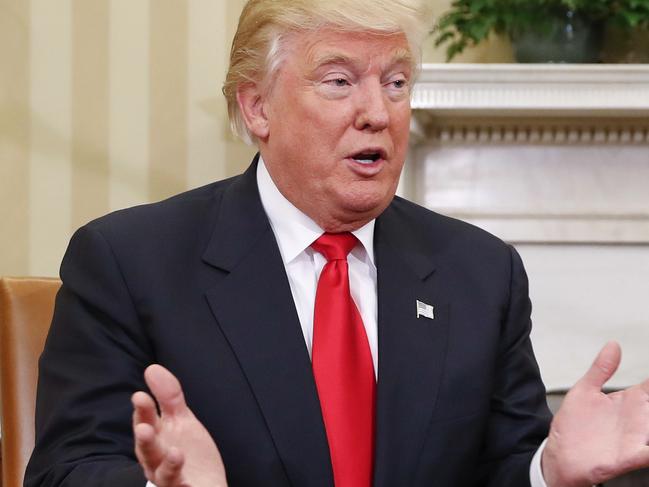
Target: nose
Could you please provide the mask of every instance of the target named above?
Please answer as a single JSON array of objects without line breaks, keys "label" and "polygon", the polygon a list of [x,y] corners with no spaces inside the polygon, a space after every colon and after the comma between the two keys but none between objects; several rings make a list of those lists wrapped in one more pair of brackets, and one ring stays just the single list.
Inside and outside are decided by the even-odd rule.
[{"label": "nose", "polygon": [[357,130],[375,132],[381,131],[388,127],[389,121],[388,100],[380,82],[376,81],[364,83],[358,93],[358,103],[356,116],[354,125]]}]

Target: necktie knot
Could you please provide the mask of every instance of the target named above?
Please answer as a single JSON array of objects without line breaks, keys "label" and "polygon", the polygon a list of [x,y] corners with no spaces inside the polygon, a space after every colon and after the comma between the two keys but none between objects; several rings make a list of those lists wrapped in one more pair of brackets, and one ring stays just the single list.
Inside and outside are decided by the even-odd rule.
[{"label": "necktie knot", "polygon": [[319,237],[316,241],[311,244],[311,247],[316,251],[323,255],[328,261],[337,260],[346,260],[349,253],[355,246],[357,242],[357,240],[355,236],[349,232],[344,232],[342,233],[325,233]]}]

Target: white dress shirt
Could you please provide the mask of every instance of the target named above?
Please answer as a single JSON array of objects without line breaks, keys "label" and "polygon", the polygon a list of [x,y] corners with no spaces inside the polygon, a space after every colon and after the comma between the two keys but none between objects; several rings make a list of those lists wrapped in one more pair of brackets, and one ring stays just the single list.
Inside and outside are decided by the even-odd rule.
[{"label": "white dress shirt", "polygon": [[[299,210],[282,195],[271,178],[261,156],[257,168],[257,180],[261,201],[274,233],[286,271],[291,291],[308,351],[310,357],[312,351],[313,321],[315,298],[318,278],[327,260],[309,246],[325,232],[310,218]],[[350,291],[362,318],[369,344],[374,366],[375,376],[378,377],[377,284],[377,272],[374,260],[373,243],[375,220],[374,219],[353,233],[359,241],[348,257]],[[541,455],[545,441],[535,455],[530,466],[531,487],[546,487],[541,470]],[[146,487],[156,487],[150,481]]]},{"label": "white dress shirt", "polygon": [[[310,356],[312,351],[313,321],[316,289],[319,276],[326,262],[324,256],[314,250],[309,246],[325,232],[310,218],[299,210],[282,195],[272,180],[261,157],[257,169],[257,180],[261,201],[274,233],[286,271],[307,348]],[[377,301],[377,274],[374,262],[373,240],[375,220],[374,219],[353,233],[359,242],[348,256],[350,291],[362,318],[369,344],[376,376],[378,370]]]}]

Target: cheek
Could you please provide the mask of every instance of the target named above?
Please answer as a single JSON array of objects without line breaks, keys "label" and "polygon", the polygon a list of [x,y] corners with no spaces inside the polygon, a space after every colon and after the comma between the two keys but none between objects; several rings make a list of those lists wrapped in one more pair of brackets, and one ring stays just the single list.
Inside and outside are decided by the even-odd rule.
[{"label": "cheek", "polygon": [[334,139],[338,139],[348,128],[353,126],[354,118],[354,112],[348,103],[337,103],[328,101],[318,103],[311,107],[304,115],[301,122],[310,129],[316,131],[323,138]]},{"label": "cheek", "polygon": [[393,140],[395,144],[395,148],[400,152],[405,152],[407,148],[410,130],[410,118],[409,113],[407,114],[399,113],[393,120]]}]

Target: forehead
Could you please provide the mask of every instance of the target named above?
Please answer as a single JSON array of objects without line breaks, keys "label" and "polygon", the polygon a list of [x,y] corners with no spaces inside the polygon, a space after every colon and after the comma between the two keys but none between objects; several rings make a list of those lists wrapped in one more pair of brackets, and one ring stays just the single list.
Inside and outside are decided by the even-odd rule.
[{"label": "forehead", "polygon": [[291,43],[290,56],[293,61],[303,65],[308,68],[314,68],[327,64],[352,64],[363,66],[379,63],[385,67],[400,63],[406,64],[410,66],[414,66],[414,58],[412,54],[406,37],[403,33],[385,34],[366,32],[347,32],[330,29],[322,29],[314,32],[296,33]]}]

